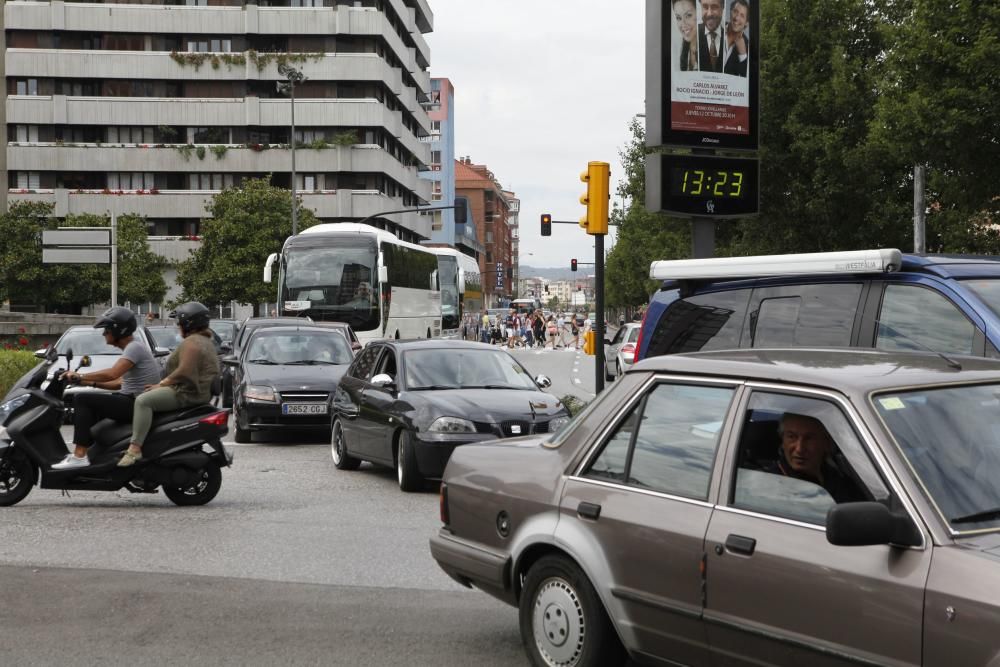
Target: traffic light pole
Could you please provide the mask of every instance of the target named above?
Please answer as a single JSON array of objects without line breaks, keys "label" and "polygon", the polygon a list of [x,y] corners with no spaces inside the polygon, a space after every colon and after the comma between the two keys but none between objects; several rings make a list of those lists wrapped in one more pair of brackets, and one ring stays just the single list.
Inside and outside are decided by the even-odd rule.
[{"label": "traffic light pole", "polygon": [[606,365],[605,360],[605,333],[604,300],[605,290],[604,267],[604,235],[594,235],[595,255],[595,295],[596,307],[594,330],[596,334],[594,343],[595,347],[595,393],[599,395],[604,391]]}]

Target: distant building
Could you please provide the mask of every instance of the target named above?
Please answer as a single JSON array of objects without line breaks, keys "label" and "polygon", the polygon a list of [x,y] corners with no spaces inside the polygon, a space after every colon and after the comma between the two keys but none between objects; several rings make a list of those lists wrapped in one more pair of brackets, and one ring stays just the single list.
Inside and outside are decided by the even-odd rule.
[{"label": "distant building", "polygon": [[487,166],[474,164],[468,157],[456,161],[456,197],[467,199],[470,222],[475,224],[478,238],[482,241],[484,249],[480,262],[486,303],[493,307],[512,298],[515,291],[511,230],[509,223],[511,215],[511,205],[497,179]]}]

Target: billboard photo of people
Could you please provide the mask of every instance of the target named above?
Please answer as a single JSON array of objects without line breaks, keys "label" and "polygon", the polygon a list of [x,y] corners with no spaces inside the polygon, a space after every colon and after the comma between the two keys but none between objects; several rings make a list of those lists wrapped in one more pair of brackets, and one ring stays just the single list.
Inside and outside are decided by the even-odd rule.
[{"label": "billboard photo of people", "polygon": [[751,90],[757,70],[753,62],[756,52],[753,31],[754,4],[759,0],[664,0],[665,22],[664,51],[667,105],[665,136],[680,132],[733,135],[747,137],[753,134],[751,114]]}]

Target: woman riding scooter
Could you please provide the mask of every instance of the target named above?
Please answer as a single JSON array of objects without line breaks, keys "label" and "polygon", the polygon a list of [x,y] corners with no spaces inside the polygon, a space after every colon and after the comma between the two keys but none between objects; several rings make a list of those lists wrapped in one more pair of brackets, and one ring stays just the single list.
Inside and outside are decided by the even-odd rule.
[{"label": "woman riding scooter", "polygon": [[67,455],[63,461],[53,465],[51,469],[58,470],[89,466],[88,450],[92,443],[91,428],[98,422],[106,418],[122,422],[132,421],[134,403],[146,386],[159,382],[161,371],[149,347],[136,340],[133,335],[137,328],[137,321],[133,311],[123,307],[113,307],[104,312],[94,324],[94,328],[103,328],[106,343],[122,350],[122,355],[111,368],[82,374],[68,370],[63,377],[68,381],[91,387],[116,390],[112,393],[82,392],[77,395],[74,402],[74,453]]},{"label": "woman riding scooter", "polygon": [[186,302],[169,315],[177,321],[183,340],[167,360],[165,378],[146,387],[146,391],[135,400],[132,441],[119,463],[119,467],[131,466],[142,458],[141,447],[152,425],[154,412],[174,411],[193,405],[208,403],[211,399],[211,386],[221,371],[210,328],[210,310],[199,302]]}]

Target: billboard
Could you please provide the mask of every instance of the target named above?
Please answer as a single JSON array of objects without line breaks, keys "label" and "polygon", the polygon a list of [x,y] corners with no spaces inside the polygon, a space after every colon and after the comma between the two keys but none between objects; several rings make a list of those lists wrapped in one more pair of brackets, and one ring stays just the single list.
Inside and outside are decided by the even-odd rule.
[{"label": "billboard", "polygon": [[758,149],[759,0],[647,0],[647,104],[648,144],[653,145],[686,146],[710,149]]}]

